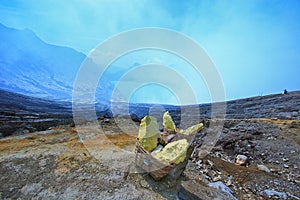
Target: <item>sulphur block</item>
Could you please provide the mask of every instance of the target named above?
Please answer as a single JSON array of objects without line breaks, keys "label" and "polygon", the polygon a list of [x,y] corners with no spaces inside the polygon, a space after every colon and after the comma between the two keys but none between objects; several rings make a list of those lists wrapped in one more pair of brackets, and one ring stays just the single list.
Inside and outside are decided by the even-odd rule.
[{"label": "sulphur block", "polygon": [[166,164],[178,164],[183,161],[185,160],[188,147],[189,147],[189,145],[186,139],[182,139],[182,140],[175,141],[168,144],[160,151],[158,152],[153,152],[152,155],[157,159]]},{"label": "sulphur block", "polygon": [[176,127],[173,121],[171,116],[170,115],[168,111],[166,111],[163,116],[163,124],[164,128],[174,131],[176,130]]},{"label": "sulphur block", "polygon": [[151,116],[145,116],[141,121],[140,127],[139,129],[138,138],[139,142],[144,149],[149,152],[156,148],[157,146],[159,134],[159,127],[156,118]]},{"label": "sulphur block", "polygon": [[187,135],[193,135],[202,130],[203,129],[203,125],[204,124],[200,123],[196,125],[194,125],[185,130],[181,130],[180,133]]}]

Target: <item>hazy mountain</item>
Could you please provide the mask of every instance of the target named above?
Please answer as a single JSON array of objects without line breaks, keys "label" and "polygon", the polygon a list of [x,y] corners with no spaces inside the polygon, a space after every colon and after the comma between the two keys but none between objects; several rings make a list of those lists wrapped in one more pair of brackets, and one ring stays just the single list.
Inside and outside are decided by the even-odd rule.
[{"label": "hazy mountain", "polygon": [[[78,70],[82,62],[86,57],[85,55],[71,48],[47,44],[38,37],[31,31],[27,29],[21,30],[6,27],[0,23],[0,36],[1,40],[0,45],[0,88],[6,90],[28,95],[30,96],[39,97],[50,99],[65,100],[70,101],[72,98],[72,94],[73,84]],[[97,91],[98,101],[109,100],[110,98],[110,93],[113,89],[113,87],[110,83],[107,78],[103,78]]]}]

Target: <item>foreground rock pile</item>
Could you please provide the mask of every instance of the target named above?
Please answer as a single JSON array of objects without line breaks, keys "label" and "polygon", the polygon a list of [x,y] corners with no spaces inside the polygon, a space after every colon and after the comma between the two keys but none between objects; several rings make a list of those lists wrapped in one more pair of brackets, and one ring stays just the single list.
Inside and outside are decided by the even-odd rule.
[{"label": "foreground rock pile", "polygon": [[167,165],[178,164],[184,161],[187,155],[187,151],[190,145],[187,139],[188,137],[182,139],[178,139],[178,135],[185,136],[192,136],[198,132],[202,130],[204,124],[200,123],[189,128],[185,130],[179,130],[175,125],[168,111],[166,111],[163,116],[163,132],[159,132],[159,126],[155,117],[150,116],[146,116],[141,120],[138,137],[138,141],[141,147],[146,151],[145,153],[150,155],[159,161]]},{"label": "foreground rock pile", "polygon": [[198,182],[204,183],[205,182],[209,185],[213,183],[220,183],[222,188],[227,187],[224,191],[241,199],[264,199],[268,198],[275,199],[300,199],[300,175],[299,171],[300,161],[300,122],[296,120],[256,119],[250,120],[227,120],[220,139],[209,156],[201,159],[194,155],[190,168],[197,168],[192,172],[197,174]]}]

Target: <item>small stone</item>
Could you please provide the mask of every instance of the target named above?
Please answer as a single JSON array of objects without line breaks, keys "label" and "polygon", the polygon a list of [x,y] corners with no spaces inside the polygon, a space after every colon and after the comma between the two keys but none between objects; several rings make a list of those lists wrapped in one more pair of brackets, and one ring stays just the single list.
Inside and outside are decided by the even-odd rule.
[{"label": "small stone", "polygon": [[280,198],[283,199],[287,199],[287,197],[286,193],[282,192],[280,192],[273,190],[264,190],[264,192],[268,198],[271,198],[275,196]]},{"label": "small stone", "polygon": [[285,162],[290,161],[288,160],[290,159],[286,158],[281,159]]},{"label": "small stone", "polygon": [[259,163],[257,166],[259,170],[264,171],[269,173],[270,171],[270,170],[267,166],[263,165],[259,165]]},{"label": "small stone", "polygon": [[210,166],[213,166],[214,164],[212,161],[208,160],[207,161]]},{"label": "small stone", "polygon": [[244,155],[239,154],[238,156],[237,154],[236,160],[236,164],[240,165],[244,165],[247,164],[248,161],[248,157]]},{"label": "small stone", "polygon": [[290,167],[286,164],[284,164],[283,166],[284,168],[288,168]]},{"label": "small stone", "polygon": [[271,168],[270,171],[273,172],[277,172],[277,170],[273,168]]},{"label": "small stone", "polygon": [[232,184],[233,177],[231,176],[229,176],[227,181],[226,184],[227,186],[231,186]]},{"label": "small stone", "polygon": [[217,158],[221,158],[222,156],[220,152],[216,152],[215,155]]},{"label": "small stone", "polygon": [[213,180],[212,178],[213,182],[220,181],[221,179],[221,177],[220,176],[216,176],[218,177],[214,177]]},{"label": "small stone", "polygon": [[196,165],[201,166],[202,162],[202,160],[200,160],[196,162]]},{"label": "small stone", "polygon": [[106,118],[104,120],[105,123],[110,123],[110,119]]},{"label": "small stone", "polygon": [[149,188],[149,184],[143,179],[141,181],[140,179],[140,183],[141,187],[145,188]]}]

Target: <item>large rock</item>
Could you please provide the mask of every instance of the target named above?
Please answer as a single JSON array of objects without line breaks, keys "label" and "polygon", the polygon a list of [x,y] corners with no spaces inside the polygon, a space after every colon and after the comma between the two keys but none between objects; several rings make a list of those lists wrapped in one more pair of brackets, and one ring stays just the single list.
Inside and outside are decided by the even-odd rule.
[{"label": "large rock", "polygon": [[203,123],[198,123],[200,124],[194,125],[185,130],[181,130],[180,133],[187,135],[188,135],[190,136],[195,134],[203,129]]},{"label": "large rock", "polygon": [[145,150],[149,152],[156,148],[157,146],[159,135],[159,127],[156,118],[155,118],[151,116],[146,116],[142,119],[139,130],[138,139],[141,145]]},{"label": "large rock", "polygon": [[172,131],[176,131],[176,127],[173,121],[171,116],[170,115],[168,111],[164,113],[163,118],[163,125],[165,129]]},{"label": "large rock", "polygon": [[178,198],[181,200],[206,200],[210,199],[227,200],[236,200],[235,196],[234,198],[233,196],[214,188],[206,186],[204,183],[200,183],[194,180],[190,180],[188,181],[184,181],[182,182],[180,190],[178,194]]},{"label": "large rock", "polygon": [[155,158],[166,164],[178,164],[186,159],[187,150],[189,146],[189,144],[186,139],[182,139],[182,140],[175,141],[168,144],[164,147],[161,151],[155,152],[152,154]]}]

